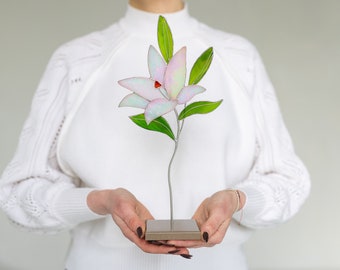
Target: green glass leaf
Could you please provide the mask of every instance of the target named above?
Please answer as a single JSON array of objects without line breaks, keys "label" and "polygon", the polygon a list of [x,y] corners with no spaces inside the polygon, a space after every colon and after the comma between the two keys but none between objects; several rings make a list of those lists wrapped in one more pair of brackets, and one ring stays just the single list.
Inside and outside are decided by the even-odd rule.
[{"label": "green glass leaf", "polygon": [[167,121],[163,117],[159,117],[152,121],[149,125],[146,123],[144,114],[137,114],[139,115],[130,116],[130,119],[137,125],[145,129],[152,131],[160,132],[167,135],[168,136],[172,139],[175,140],[175,137],[171,128]]},{"label": "green glass leaf", "polygon": [[169,26],[166,20],[163,16],[159,16],[158,25],[158,29],[157,33],[158,37],[158,44],[161,52],[166,62],[169,63],[169,62],[173,55],[173,39],[171,31]]},{"label": "green glass leaf", "polygon": [[200,56],[196,61],[193,66],[190,73],[189,81],[189,85],[196,84],[202,79],[208,70],[212,61],[213,57],[213,49],[214,48],[210,47],[200,55]]},{"label": "green glass leaf", "polygon": [[191,104],[190,104],[183,109],[178,118],[180,120],[182,120],[187,117],[196,114],[205,114],[209,113],[213,111],[221,104],[223,100],[219,100],[221,101],[213,102],[205,101],[195,102]]}]

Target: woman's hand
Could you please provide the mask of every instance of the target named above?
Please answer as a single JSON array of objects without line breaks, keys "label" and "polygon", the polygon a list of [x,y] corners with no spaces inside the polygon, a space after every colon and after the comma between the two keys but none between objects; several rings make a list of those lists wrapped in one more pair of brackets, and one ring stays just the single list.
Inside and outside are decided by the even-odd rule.
[{"label": "woman's hand", "polygon": [[100,215],[105,215],[110,214],[117,225],[118,225],[125,237],[134,243],[145,252],[159,254],[177,254],[186,257],[190,252],[185,248],[178,248],[173,245],[158,242],[154,243],[150,243],[144,240],[145,222],[148,219],[153,219],[151,214],[142,203],[137,200],[135,196],[125,189],[119,188],[112,190],[99,190],[90,192],[87,198],[87,204],[92,211]]},{"label": "woman's hand", "polygon": [[[196,211],[193,217],[197,222],[201,232],[202,232],[202,241],[170,241],[167,243],[187,248],[210,247],[220,243],[221,243],[224,238],[231,221],[233,214],[237,211],[243,208],[245,201],[245,194],[239,190],[238,193],[234,190],[224,190],[216,193],[203,201]],[[237,197],[239,193],[240,198]]]}]

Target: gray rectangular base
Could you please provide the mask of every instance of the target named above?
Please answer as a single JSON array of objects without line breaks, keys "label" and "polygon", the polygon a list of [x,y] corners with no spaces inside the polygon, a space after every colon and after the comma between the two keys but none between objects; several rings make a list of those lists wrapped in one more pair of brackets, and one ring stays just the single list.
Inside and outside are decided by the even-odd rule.
[{"label": "gray rectangular base", "polygon": [[201,240],[201,234],[197,224],[195,220],[173,220],[171,225],[171,220],[146,220],[146,227],[145,240],[149,241],[158,240]]}]

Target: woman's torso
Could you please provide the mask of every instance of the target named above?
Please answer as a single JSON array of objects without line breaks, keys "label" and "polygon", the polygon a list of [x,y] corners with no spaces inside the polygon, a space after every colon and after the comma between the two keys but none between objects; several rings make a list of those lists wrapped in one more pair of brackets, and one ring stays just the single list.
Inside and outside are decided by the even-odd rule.
[{"label": "woman's torso", "polygon": [[[134,33],[126,36],[98,69],[87,80],[82,91],[86,92],[82,100],[78,100],[79,106],[74,106],[67,118],[59,143],[58,158],[64,171],[82,180],[82,185],[98,188],[126,188],[136,196],[150,211],[158,219],[169,219],[169,199],[167,181],[167,170],[174,146],[174,142],[164,134],[147,131],[133,124],[129,116],[143,112],[130,108],[118,108],[121,99],[127,94],[127,90],[119,86],[117,81],[129,77],[137,76],[148,77],[147,60],[147,53],[149,45],[157,46],[155,34],[145,36],[141,33]],[[218,51],[215,51],[215,58],[206,76],[199,84],[207,89],[205,93],[196,96],[193,101],[207,100],[212,101],[223,99],[222,105],[215,111],[209,114],[188,117],[185,121],[172,171],[172,181],[174,197],[174,218],[190,218],[200,203],[207,197],[220,190],[228,188],[245,179],[252,165],[254,156],[255,138],[250,104],[240,85],[235,81],[224,64],[229,59],[222,59]],[[124,260],[128,264],[135,263],[142,267],[145,258],[146,269],[166,269],[183,261],[162,256],[140,254],[134,244],[125,239],[110,217],[84,224],[74,229],[74,242],[71,249],[68,264],[76,266],[79,251],[89,259],[86,265],[91,265],[90,261],[98,256],[118,266],[116,259]],[[245,263],[239,246],[249,237],[249,231],[233,222],[224,242],[216,248],[197,250],[197,257],[206,258],[205,254],[218,254],[220,266],[241,264],[238,268],[213,268],[217,269],[245,269]],[[197,33],[193,33],[175,38],[175,52],[183,46],[187,46],[187,71],[188,75],[194,62],[203,51],[213,44]],[[198,258],[192,265],[197,269],[212,262],[207,258],[206,264]],[[174,117],[170,114],[165,116],[172,127],[175,127]],[[128,255],[133,249],[135,254],[129,260]],[[121,269],[143,269],[130,266]],[[167,263],[168,268],[159,266]],[[232,257],[239,258],[232,263]],[[72,269],[86,269],[80,267]],[[97,253],[102,248],[103,252]]]}]

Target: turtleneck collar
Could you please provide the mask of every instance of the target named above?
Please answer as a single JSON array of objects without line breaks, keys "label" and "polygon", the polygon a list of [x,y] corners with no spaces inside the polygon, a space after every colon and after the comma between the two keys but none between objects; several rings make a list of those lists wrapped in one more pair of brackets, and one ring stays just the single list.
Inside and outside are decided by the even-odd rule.
[{"label": "turtleneck collar", "polygon": [[125,31],[139,35],[148,36],[157,36],[157,26],[159,15],[161,15],[165,17],[171,29],[172,33],[174,37],[188,36],[188,34],[192,33],[195,27],[197,27],[197,21],[190,16],[188,10],[187,3],[182,10],[176,12],[160,14],[143,11],[135,8],[130,5],[127,6],[127,10],[124,17],[118,22]]}]

